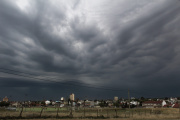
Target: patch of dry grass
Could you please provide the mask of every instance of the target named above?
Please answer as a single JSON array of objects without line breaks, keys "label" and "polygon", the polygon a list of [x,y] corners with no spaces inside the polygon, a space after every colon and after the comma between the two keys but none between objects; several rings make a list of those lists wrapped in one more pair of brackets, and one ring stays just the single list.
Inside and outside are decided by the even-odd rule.
[{"label": "patch of dry grass", "polygon": [[[108,108],[99,110],[95,108],[90,108],[92,109],[86,109],[85,112],[85,117],[87,117],[86,120],[88,120],[88,118],[96,118],[96,119],[97,120],[103,120],[99,118],[103,118],[113,120],[119,120],[117,119],[124,120],[166,120],[178,119],[180,118],[179,109],[169,108],[162,108],[148,109],[142,108],[130,109],[110,109]],[[57,112],[55,111],[43,111],[42,116],[41,114],[42,119],[38,119],[41,120],[44,118],[48,118],[45,120],[55,120],[56,118]],[[25,111],[22,113],[22,117],[24,118],[36,118],[40,117],[40,112],[34,111]],[[20,111],[1,111],[0,114],[1,117],[18,117],[20,113]],[[73,111],[73,120],[77,120],[79,119],[84,120],[84,112],[82,108],[81,110]],[[69,119],[68,117],[70,113],[71,112],[67,110],[65,111],[59,111],[58,116],[59,116],[61,120],[63,120],[63,117],[67,119],[64,120],[68,120]],[[115,118],[116,114],[116,110],[117,112],[117,118]],[[98,119],[96,117],[98,116]],[[31,119],[27,119],[29,120]],[[32,119],[34,120],[36,119]],[[38,120],[37,118],[36,120]]]}]

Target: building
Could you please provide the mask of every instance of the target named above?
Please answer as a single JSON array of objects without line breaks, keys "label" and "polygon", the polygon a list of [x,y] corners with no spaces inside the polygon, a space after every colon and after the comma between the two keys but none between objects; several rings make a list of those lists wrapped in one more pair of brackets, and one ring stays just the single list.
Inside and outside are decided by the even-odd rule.
[{"label": "building", "polygon": [[131,105],[135,105],[135,106],[139,105],[139,102],[133,100],[133,101],[130,102]]},{"label": "building", "polygon": [[18,102],[12,102],[9,104],[13,107],[17,107],[20,106],[20,103]]},{"label": "building", "polygon": [[117,102],[118,101],[118,97],[116,95],[114,98],[114,102]]},{"label": "building", "polygon": [[62,98],[59,100],[64,101],[64,97],[60,97]]},{"label": "building", "polygon": [[164,100],[163,99],[162,104],[163,107],[167,105],[166,101]]},{"label": "building", "polygon": [[180,105],[177,103],[176,103],[172,105],[172,108],[180,108]]},{"label": "building", "polygon": [[95,102],[94,100],[94,104],[95,106],[99,106],[100,102],[101,101],[96,100]]},{"label": "building", "polygon": [[95,104],[94,101],[90,101],[86,100],[85,102],[84,100],[84,106],[89,107],[94,107]]},{"label": "building", "polygon": [[4,99],[3,97],[3,100],[4,102],[8,102],[8,99],[6,95]]},{"label": "building", "polygon": [[45,102],[46,107],[48,105],[50,105],[51,101],[47,100]]},{"label": "building", "polygon": [[109,107],[113,107],[113,101],[111,100],[107,100],[106,103],[107,103]]},{"label": "building", "polygon": [[146,101],[142,103],[142,107],[149,108],[153,108],[162,107],[162,101]]},{"label": "building", "polygon": [[73,92],[71,95],[70,93],[70,100],[73,101],[75,100],[75,96]]}]

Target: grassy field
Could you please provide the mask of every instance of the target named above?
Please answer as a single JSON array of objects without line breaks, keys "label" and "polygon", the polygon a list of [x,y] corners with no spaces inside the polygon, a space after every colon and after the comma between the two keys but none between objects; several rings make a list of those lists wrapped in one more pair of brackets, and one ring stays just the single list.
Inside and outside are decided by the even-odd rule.
[{"label": "grassy field", "polygon": [[[126,120],[165,120],[180,119],[180,116],[179,109],[171,108],[160,108],[148,109],[144,108],[128,109],[123,109],[117,108],[119,109],[111,108],[84,108],[72,109],[71,111],[71,108],[60,108],[59,111],[58,110],[58,108],[48,107],[42,109],[42,107],[33,107],[29,108],[23,108],[22,114],[21,115],[21,119],[30,119],[32,118],[34,120],[33,118],[40,119],[44,119],[51,120],[59,118],[60,119],[67,119],[65,120],[72,119],[91,119],[114,119],[119,120],[117,119]],[[1,108],[0,111],[0,118],[2,119],[7,117],[8,118],[16,118],[20,115],[22,108],[18,108],[16,111],[6,110],[5,108]],[[58,111],[58,115],[57,116],[57,111]],[[72,114],[69,113],[73,112],[72,113]],[[41,112],[42,110],[42,114]]]}]

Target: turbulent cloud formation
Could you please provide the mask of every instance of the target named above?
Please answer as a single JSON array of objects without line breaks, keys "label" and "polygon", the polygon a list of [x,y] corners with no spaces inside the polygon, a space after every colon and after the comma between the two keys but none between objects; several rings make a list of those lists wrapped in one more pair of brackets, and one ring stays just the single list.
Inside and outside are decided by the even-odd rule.
[{"label": "turbulent cloud formation", "polygon": [[[35,90],[41,92],[45,87],[50,94],[54,91],[63,91],[68,89],[70,93],[73,92],[72,86],[62,85],[72,83],[74,88],[79,88],[79,96],[87,93],[83,91],[93,90],[96,91],[94,87],[104,88],[101,90],[97,90],[97,96],[102,93],[102,97],[111,97],[115,95],[123,96],[127,89],[132,90],[132,95],[137,96],[147,95],[158,96],[177,96],[178,85],[180,77],[179,73],[180,57],[180,23],[180,1],[176,0],[116,0],[112,1],[108,0],[89,1],[87,0],[73,0],[62,1],[56,0],[52,1],[34,0],[0,0],[0,61],[0,78],[2,89],[12,89],[16,93],[16,89],[27,88],[26,92]],[[56,82],[62,87],[58,87],[55,83],[49,83],[44,79]],[[106,88],[117,89],[115,92],[104,90]],[[0,92],[2,94],[14,94],[8,91],[7,93]],[[30,75],[23,76],[26,72]],[[135,90],[142,94],[135,93]],[[42,88],[41,84],[45,85]],[[83,87],[84,85],[89,87]]]}]

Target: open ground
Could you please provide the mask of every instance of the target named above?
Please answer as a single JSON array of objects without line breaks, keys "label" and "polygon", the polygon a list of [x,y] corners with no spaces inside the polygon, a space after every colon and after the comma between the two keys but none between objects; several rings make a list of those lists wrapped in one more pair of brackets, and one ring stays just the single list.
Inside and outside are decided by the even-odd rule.
[{"label": "open ground", "polygon": [[143,108],[128,109],[116,108],[73,108],[69,107],[65,108],[45,107],[33,107],[29,108],[17,108],[16,111],[10,110],[3,108],[0,109],[0,118],[3,119],[38,119],[45,119],[49,120],[58,119],[67,119],[65,120],[72,119],[96,119],[100,120],[101,119],[114,119],[119,120],[117,119],[126,120],[165,120],[180,119],[180,113],[179,109],[169,108]]}]

